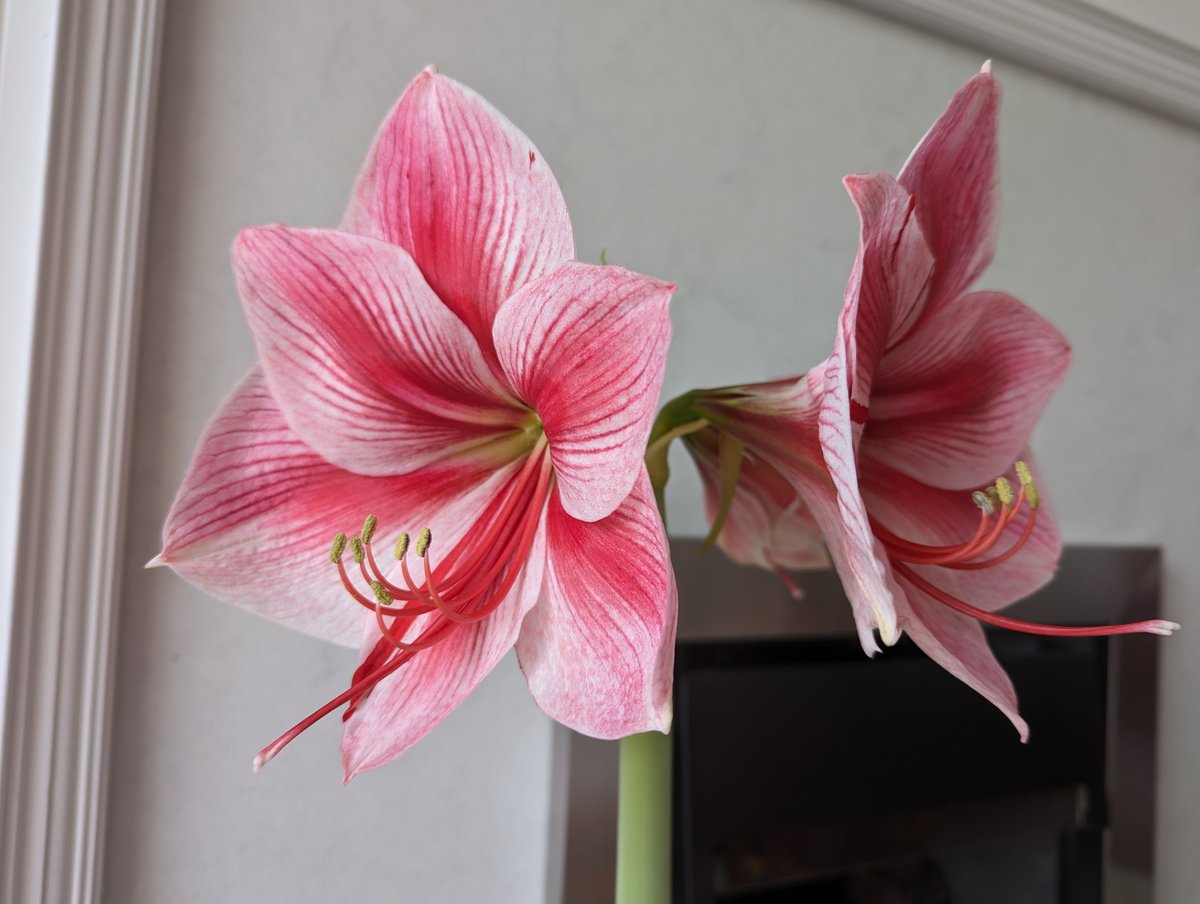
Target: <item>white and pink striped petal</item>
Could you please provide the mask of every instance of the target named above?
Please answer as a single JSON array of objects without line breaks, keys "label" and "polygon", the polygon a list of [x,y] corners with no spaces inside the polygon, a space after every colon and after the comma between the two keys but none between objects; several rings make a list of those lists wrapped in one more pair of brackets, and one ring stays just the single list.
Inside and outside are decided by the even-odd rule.
[{"label": "white and pink striped petal", "polygon": [[524,286],[500,309],[495,322],[495,342],[501,365],[519,396],[536,411],[544,424],[564,509],[575,518],[593,522],[613,512],[630,491],[643,468],[643,458],[662,383],[670,332],[668,302],[675,286],[619,267],[572,263]]},{"label": "white and pink striped petal", "polygon": [[415,77],[381,127],[357,181],[342,227],[399,245],[412,255],[431,287],[467,324],[486,353],[492,352],[492,321],[500,305],[526,282],[549,273],[574,256],[574,242],[568,213],[561,191],[545,160],[526,136],[477,93],[429,68]]},{"label": "white and pink striped petal", "polygon": [[310,447],[333,464],[358,474],[383,475],[410,473],[438,459],[474,451],[519,428],[529,414],[494,376],[466,325],[429,289],[412,259],[403,249],[375,240],[329,230],[297,230],[274,226],[243,230],[234,247],[234,265],[246,313],[266,378],[290,425]]},{"label": "white and pink striped petal", "polygon": [[453,537],[470,513],[485,503],[505,475],[490,469],[434,467],[419,479],[366,477],[350,474],[322,459],[291,429],[257,367],[240,382],[206,427],[164,526],[163,548],[152,564],[167,565],[200,589],[269,619],[328,640],[355,646],[360,640],[363,610],[347,596],[329,559],[331,541],[338,530],[355,532],[367,513],[376,513],[387,525],[433,524]]},{"label": "white and pink striped petal", "polygon": [[930,289],[930,315],[960,296],[986,268],[994,255],[998,218],[997,147],[997,119],[1001,92],[986,63],[982,72],[963,85],[915,149],[899,175],[899,181],[917,200],[916,213],[937,263]]},{"label": "white and pink striped petal", "polygon": [[667,732],[671,722],[671,690],[676,622],[676,588],[666,540],[647,475],[641,471],[629,496],[605,519],[591,523],[579,521],[566,512],[558,499],[551,498],[547,515],[547,563],[541,598],[525,619],[516,649],[533,697],[543,711],[562,724],[593,737],[612,738],[653,730]]}]

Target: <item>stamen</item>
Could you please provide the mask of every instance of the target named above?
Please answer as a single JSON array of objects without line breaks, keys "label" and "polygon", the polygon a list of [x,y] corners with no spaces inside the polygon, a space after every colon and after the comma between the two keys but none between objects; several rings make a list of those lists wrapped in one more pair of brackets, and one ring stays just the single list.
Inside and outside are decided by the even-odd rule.
[{"label": "stamen", "polygon": [[1025,490],[1026,498],[1031,508],[1036,510],[1040,503],[1040,493],[1033,478],[1030,470],[1027,464],[1023,461],[1018,460],[1015,464],[1014,468],[1021,486]]},{"label": "stamen", "polygon": [[383,584],[378,581],[373,581],[370,586],[379,604],[383,606],[391,606],[394,601],[393,596]]},{"label": "stamen", "polygon": [[1013,503],[1014,499],[1014,495],[1011,484],[1007,479],[1001,476],[996,478],[995,487],[997,494],[1002,506],[1007,507]]},{"label": "stamen", "polygon": [[366,517],[360,536],[363,544],[369,544],[373,538],[377,525],[377,518],[375,514],[371,514]]},{"label": "stamen", "polygon": [[[1020,632],[1056,637],[1093,637],[1143,633],[1169,635],[1180,628],[1177,623],[1157,619],[1120,625],[1076,627],[1045,625],[1005,617],[971,605],[944,590],[912,566],[937,566],[966,571],[980,571],[1006,563],[1029,542],[1036,528],[1040,494],[1029,466],[1023,461],[1016,461],[1013,467],[1020,490],[1014,494],[1012,483],[1005,476],[998,477],[992,485],[971,494],[972,501],[981,513],[978,529],[970,540],[957,546],[936,546],[917,543],[895,535],[874,519],[870,519],[871,529],[887,551],[889,560],[896,574],[943,605],[990,625]],[[1024,506],[1028,506],[1028,516],[1018,538],[1003,552],[986,559],[978,558],[996,546]]]},{"label": "stamen", "polygon": [[[354,674],[350,688],[306,718],[261,751],[254,764],[258,770],[304,730],[339,707],[347,705],[342,719],[350,718],[376,685],[412,659],[415,654],[452,636],[460,625],[481,621],[505,603],[523,572],[542,524],[546,503],[553,490],[554,474],[544,436],[517,474],[512,475],[503,492],[496,495],[434,567],[431,555],[432,531],[428,526],[417,534],[413,550],[423,561],[423,580],[418,586],[407,560],[411,538],[404,532],[397,538],[394,550],[405,587],[388,581],[376,561],[371,543],[377,532],[378,518],[368,515],[359,535],[348,538],[343,534],[335,536],[331,556],[346,591],[355,602],[373,612],[380,637]],[[352,582],[343,555],[347,544],[373,601]],[[417,616],[429,616],[420,622],[413,621]]]},{"label": "stamen", "polygon": [[343,554],[347,540],[346,536],[343,532],[339,532],[335,535],[330,554],[330,559],[332,563],[337,564],[340,560]]}]

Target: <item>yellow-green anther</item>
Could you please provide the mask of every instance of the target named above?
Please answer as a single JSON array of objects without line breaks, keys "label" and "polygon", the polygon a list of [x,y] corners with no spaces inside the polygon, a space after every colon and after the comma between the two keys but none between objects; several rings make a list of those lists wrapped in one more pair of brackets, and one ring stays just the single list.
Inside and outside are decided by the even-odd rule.
[{"label": "yellow-green anther", "polygon": [[397,539],[395,546],[395,558],[398,561],[404,558],[407,552],[409,546],[410,538],[408,532],[403,532]]},{"label": "yellow-green anther", "polygon": [[340,560],[343,554],[347,540],[346,535],[342,532],[338,532],[334,538],[330,554],[330,559],[332,563],[337,564]]},{"label": "yellow-green anther", "polygon": [[1014,469],[1019,482],[1023,487],[1027,487],[1033,483],[1032,475],[1028,466],[1024,461],[1019,460],[1014,463]]},{"label": "yellow-green anther", "polygon": [[365,548],[360,536],[351,537],[349,542],[352,554],[357,564],[362,564],[365,558]]},{"label": "yellow-green anther", "polygon": [[987,515],[992,515],[995,511],[995,507],[991,498],[987,492],[977,490],[972,493],[972,499],[975,505],[983,511]]},{"label": "yellow-green anther", "polygon": [[1000,501],[1003,506],[1007,506],[1011,505],[1015,498],[1011,484],[1005,477],[998,477],[995,482],[995,487]]},{"label": "yellow-green anther", "polygon": [[1027,464],[1023,461],[1017,461],[1014,466],[1019,481],[1025,491],[1025,497],[1031,508],[1036,509],[1040,502],[1040,493],[1033,478],[1030,470]]},{"label": "yellow-green anther", "polygon": [[390,592],[378,581],[372,581],[370,586],[378,602],[384,606],[390,606],[393,602],[393,598]]},{"label": "yellow-green anther", "polygon": [[421,557],[425,556],[431,542],[432,536],[430,528],[426,527],[421,530],[418,536],[416,547],[416,554]]},{"label": "yellow-green anther", "polygon": [[377,517],[373,514],[366,516],[361,533],[361,538],[364,544],[370,543],[375,533],[377,525]]}]

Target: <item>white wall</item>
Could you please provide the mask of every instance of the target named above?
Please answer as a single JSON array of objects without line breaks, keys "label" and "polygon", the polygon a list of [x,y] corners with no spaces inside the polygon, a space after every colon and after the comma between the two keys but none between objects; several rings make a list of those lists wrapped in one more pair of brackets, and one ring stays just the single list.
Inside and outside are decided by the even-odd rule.
[{"label": "white wall", "polygon": [[[167,572],[141,572],[192,447],[209,412],[253,357],[227,268],[227,245],[240,225],[278,220],[297,225],[333,224],[378,121],[410,77],[428,61],[483,92],[531,135],[555,170],[571,207],[581,257],[598,255],[679,282],[667,392],[799,371],[827,355],[856,236],[855,217],[838,181],[846,171],[897,167],[957,86],[979,67],[979,55],[830,2],[761,2],[433,3],[176,0],[168,15],[143,343],[116,728],[106,900],[117,902],[350,900],[372,888],[402,902],[539,902],[547,869],[551,729],[529,701],[511,659],[452,719],[393,766],[340,787],[335,723],[319,727],[257,777],[247,767],[257,747],[343,686],[351,657],[202,598]],[[1005,213],[999,257],[983,284],[1017,294],[1056,322],[1075,344],[1075,367],[1037,435],[1039,455],[1069,540],[1165,544],[1168,615],[1200,631],[1200,510],[1194,498],[1200,323],[1200,133],[997,61],[1006,93],[1001,130]],[[1200,759],[1200,664],[1186,634],[1166,642],[1160,824],[1159,902],[1189,904],[1200,881],[1200,781],[1191,765]],[[673,491],[675,529],[701,530],[693,483],[685,480]]]}]

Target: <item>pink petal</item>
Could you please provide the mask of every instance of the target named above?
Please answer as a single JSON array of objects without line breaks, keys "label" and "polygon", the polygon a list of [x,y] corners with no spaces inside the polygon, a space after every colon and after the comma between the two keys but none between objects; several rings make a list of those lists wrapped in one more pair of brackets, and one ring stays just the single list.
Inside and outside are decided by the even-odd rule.
[{"label": "pink petal", "polygon": [[478,94],[450,79],[426,69],[412,81],[380,129],[358,179],[343,223],[344,228],[400,245],[411,254],[435,292],[467,323],[486,352],[491,350],[493,318],[501,303],[528,281],[548,273],[574,256],[573,236],[565,202],[550,169],[527,137]]},{"label": "pink petal", "polygon": [[[378,684],[345,725],[342,743],[343,770],[347,782],[356,775],[389,763],[426,735],[469,695],[514,645],[524,617],[536,601],[542,584],[545,556],[545,522],[539,529],[520,577],[498,610],[476,624],[460,625],[447,639],[417,653],[414,659]],[[407,637],[413,639],[424,625],[416,624]]]},{"label": "pink petal", "polygon": [[915,642],[930,658],[992,703],[1011,721],[1023,742],[1028,739],[1028,726],[1019,714],[1016,694],[1011,681],[988,646],[983,629],[977,621],[953,611],[930,599],[909,585],[906,598],[901,607],[901,624]]},{"label": "pink petal", "polygon": [[354,476],[330,464],[306,446],[287,423],[257,367],[235,389],[206,427],[164,527],[163,550],[153,564],[165,564],[202,590],[262,616],[322,638],[349,645],[359,642],[363,610],[346,595],[328,555],[336,531],[358,532],[366,514],[375,513],[380,518],[381,534],[434,524],[448,530],[466,512],[482,505],[493,488],[486,472],[434,467],[418,480]]},{"label": "pink petal", "polygon": [[[787,481],[773,468],[751,452],[745,452],[732,502],[716,543],[732,561],[769,569],[781,568],[793,570],[824,568],[830,565],[820,531],[807,508]],[[684,445],[692,455],[702,480],[706,509],[710,522],[716,517],[721,493],[721,482],[712,427],[685,437]]]},{"label": "pink petal", "polygon": [[926,314],[929,281],[934,270],[934,260],[918,219],[914,214],[915,199],[892,177],[883,172],[845,176],[843,181],[860,217],[859,250],[845,294],[841,317],[852,329],[848,334],[856,346],[855,373],[862,386],[855,384],[855,396],[865,398],[870,393],[870,373],[876,361]]},{"label": "pink petal", "polygon": [[303,231],[274,226],[243,231],[234,247],[234,263],[247,315],[271,389],[292,426],[308,445],[331,462],[356,473],[379,475],[408,473],[439,458],[469,450],[516,428],[527,414],[494,378],[469,330],[430,290],[410,257],[401,248],[335,231]]},{"label": "pink petal", "polygon": [[937,264],[931,287],[931,312],[956,299],[982,272],[993,258],[998,217],[996,132],[1000,89],[986,70],[968,81],[955,95],[949,105],[915,149],[900,174],[899,181],[916,199],[916,212]]},{"label": "pink petal", "polygon": [[[943,490],[923,484],[880,462],[864,458],[861,478],[864,496],[875,520],[904,539],[928,545],[956,545],[967,541],[975,534],[980,522],[980,512],[971,499],[969,490]],[[1054,575],[1063,548],[1058,526],[1047,497],[1039,482],[1040,503],[1031,535],[1009,560],[986,569],[960,570],[937,566],[911,565],[912,569],[940,588],[977,608],[994,611],[1025,597],[1046,584]],[[1002,554],[1019,541],[1029,515],[1028,508],[1006,528],[995,545],[988,553],[975,558],[980,561]],[[1018,456],[1030,465],[1036,482],[1039,473],[1027,449]],[[1010,467],[1003,472],[1015,488],[1019,485]]]},{"label": "pink petal", "polygon": [[571,263],[525,286],[499,310],[495,324],[495,343],[502,367],[521,398],[536,410],[545,426],[563,508],[574,517],[592,522],[610,514],[626,496],[644,467],[642,462],[662,383],[670,332],[668,302],[675,286],[618,267]]},{"label": "pink petal", "polygon": [[547,714],[564,725],[596,738],[614,738],[648,730],[668,731],[671,720],[671,690],[676,620],[676,590],[666,540],[648,479],[643,470],[630,495],[613,514],[593,524],[574,519],[553,499],[550,504],[547,523],[547,570],[541,598],[526,619],[517,643],[518,655],[534,699]]},{"label": "pink petal", "polygon": [[1019,455],[1052,394],[1064,377],[1069,361],[1069,346],[1061,334],[1048,322],[1013,297],[999,293],[974,293],[943,309],[888,353],[875,374],[869,425],[860,450],[924,482],[948,488],[974,488],[1005,472]]},{"label": "pink petal", "polygon": [[731,392],[731,400],[722,405],[716,392],[712,401],[700,400],[695,408],[722,429],[728,430],[786,479],[807,508],[819,528],[850,601],[863,648],[870,656],[880,650],[873,633],[878,627],[885,644],[897,641],[895,599],[901,592],[886,564],[885,554],[872,533],[858,488],[853,459],[830,462],[825,447],[826,422],[829,418],[821,393],[827,365],[820,365],[803,378],[742,387]]}]

